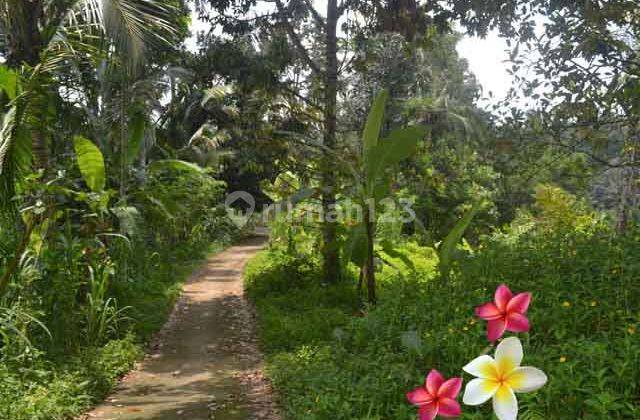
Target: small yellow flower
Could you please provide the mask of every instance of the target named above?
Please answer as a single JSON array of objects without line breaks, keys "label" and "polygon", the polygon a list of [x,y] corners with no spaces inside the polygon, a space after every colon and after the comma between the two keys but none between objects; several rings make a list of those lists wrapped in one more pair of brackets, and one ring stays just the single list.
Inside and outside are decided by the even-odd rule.
[{"label": "small yellow flower", "polygon": [[468,331],[468,327],[466,326],[464,326],[463,329],[464,331]]},{"label": "small yellow flower", "polygon": [[592,307],[596,307],[598,303],[597,304],[597,300],[596,302],[595,300],[591,302],[590,305]]},{"label": "small yellow flower", "polygon": [[563,356],[561,358],[560,356],[560,360],[559,358],[560,363],[565,363],[567,359],[565,358],[567,357]]},{"label": "small yellow flower", "polygon": [[452,328],[450,328],[448,329],[449,333],[454,333],[454,329]]},{"label": "small yellow flower", "polygon": [[627,330],[627,331],[630,335],[634,335],[636,332],[636,328],[634,326],[630,326]]},{"label": "small yellow flower", "polygon": [[562,306],[566,308],[570,307],[571,305],[571,303],[567,301],[566,301],[562,303]]},{"label": "small yellow flower", "polygon": [[471,319],[470,323],[471,325],[475,325],[476,324],[476,320],[475,319]]}]

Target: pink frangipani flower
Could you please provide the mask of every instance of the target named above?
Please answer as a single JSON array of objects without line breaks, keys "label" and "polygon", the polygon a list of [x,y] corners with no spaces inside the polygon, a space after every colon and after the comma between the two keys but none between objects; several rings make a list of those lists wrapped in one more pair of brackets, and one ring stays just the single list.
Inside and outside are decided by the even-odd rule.
[{"label": "pink frangipani flower", "polygon": [[439,415],[443,417],[458,417],[461,413],[461,409],[459,404],[456,400],[462,385],[462,379],[458,377],[447,380],[436,370],[432,369],[426,378],[425,385],[414,390],[406,394],[408,401],[419,408],[418,412],[420,420],[432,420]]},{"label": "pink frangipani flower", "polygon": [[525,315],[531,301],[532,295],[528,292],[516,294],[515,297],[510,290],[505,284],[502,284],[496,289],[494,302],[489,302],[477,307],[475,311],[476,315],[484,320],[488,321],[487,332],[487,337],[489,341],[493,342],[502,337],[505,331],[517,332],[528,332],[530,327],[529,321]]}]

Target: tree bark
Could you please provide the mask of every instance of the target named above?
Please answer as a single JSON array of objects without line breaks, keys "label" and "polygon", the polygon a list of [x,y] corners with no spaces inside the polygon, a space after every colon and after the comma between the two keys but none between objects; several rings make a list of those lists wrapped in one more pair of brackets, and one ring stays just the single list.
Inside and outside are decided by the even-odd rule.
[{"label": "tree bark", "polygon": [[35,1],[23,2],[23,5],[12,10],[9,19],[9,27],[7,33],[8,52],[7,55],[7,65],[12,68],[18,68],[24,63],[33,67],[39,62],[39,58],[42,47],[42,37],[39,26],[42,20],[43,14],[43,6],[42,1],[36,0]]},{"label": "tree bark", "polygon": [[326,34],[326,46],[325,57],[326,63],[324,87],[325,98],[324,117],[324,132],[323,141],[325,148],[322,171],[323,189],[322,203],[324,219],[323,224],[323,246],[322,250],[323,260],[323,272],[325,282],[330,283],[337,281],[340,275],[340,266],[339,251],[337,241],[337,221],[332,217],[326,217],[334,210],[336,201],[336,177],[333,165],[333,157],[331,152],[336,148],[337,141],[336,137],[337,115],[337,75],[338,71],[337,48],[337,29],[338,13],[337,0],[328,0],[327,5]]},{"label": "tree bark", "polygon": [[[632,198],[635,194],[635,190],[634,186],[637,184],[636,175],[636,168],[632,166],[621,168],[621,183],[620,187],[621,191],[620,196],[619,205],[617,213],[616,230],[619,234],[623,234],[627,230],[630,216]],[[630,152],[628,152],[630,162],[635,162],[638,147],[635,135],[631,141]]]}]

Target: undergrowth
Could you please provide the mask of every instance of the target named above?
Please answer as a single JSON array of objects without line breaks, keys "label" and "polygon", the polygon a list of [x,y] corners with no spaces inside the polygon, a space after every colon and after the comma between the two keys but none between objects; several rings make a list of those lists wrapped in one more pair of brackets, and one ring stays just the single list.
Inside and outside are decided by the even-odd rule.
[{"label": "undergrowth", "polygon": [[[515,291],[532,291],[534,298],[528,314],[533,327],[530,333],[520,335],[525,343],[525,364],[542,368],[549,376],[549,383],[537,393],[519,395],[521,419],[640,419],[640,342],[638,330],[640,319],[640,266],[637,257],[640,247],[638,233],[614,238],[608,229],[598,225],[589,231],[532,229],[527,232],[505,232],[485,239],[475,251],[464,254],[453,277],[445,284],[435,274],[436,257],[432,250],[409,244],[400,248],[416,264],[410,268],[395,260],[394,267],[385,266],[380,274],[381,297],[378,306],[360,311],[354,283],[344,282],[324,287],[317,281],[318,263],[309,255],[292,256],[280,250],[266,251],[250,263],[247,275],[247,287],[258,308],[263,345],[267,353],[269,375],[280,393],[287,419],[415,419],[415,409],[407,404],[404,393],[423,383],[425,374],[434,367],[447,376],[463,376],[467,382],[470,378],[460,368],[485,350],[485,323],[473,317],[473,307],[492,299],[493,290],[504,281]],[[463,419],[486,419],[491,417],[490,403],[481,408],[463,406]]]},{"label": "undergrowth", "polygon": [[[9,293],[0,300],[0,385],[0,420],[60,420],[73,418],[103,399],[120,377],[129,371],[142,354],[145,343],[162,326],[180,293],[182,283],[207,254],[221,249],[236,238],[238,233],[219,204],[225,185],[206,174],[175,170],[157,172],[131,200],[129,207],[118,207],[95,219],[74,217],[74,208],[62,213],[38,253],[30,250],[10,286]],[[0,235],[0,245],[13,237]]]}]

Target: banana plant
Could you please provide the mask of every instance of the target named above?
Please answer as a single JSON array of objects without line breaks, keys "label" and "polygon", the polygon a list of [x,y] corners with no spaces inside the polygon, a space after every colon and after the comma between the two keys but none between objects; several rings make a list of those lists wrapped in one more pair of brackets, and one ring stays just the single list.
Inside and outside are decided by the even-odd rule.
[{"label": "banana plant", "polygon": [[382,199],[387,197],[391,191],[391,178],[388,170],[416,152],[419,141],[425,137],[427,133],[426,127],[420,126],[412,126],[393,130],[384,138],[380,138],[384,115],[385,106],[389,95],[387,91],[383,90],[377,96],[370,110],[362,135],[361,167],[355,171],[357,199],[363,210],[363,220],[351,228],[346,242],[345,251],[353,263],[360,267],[360,281],[366,283],[368,300],[371,304],[376,304],[376,288],[374,260],[376,233],[376,208],[380,203]]},{"label": "banana plant", "polygon": [[485,202],[482,200],[477,200],[472,206],[455,225],[441,243],[438,249],[439,263],[439,271],[442,279],[447,280],[451,271],[453,261],[455,256],[456,246],[461,240],[465,232],[478,212],[484,207]]}]

